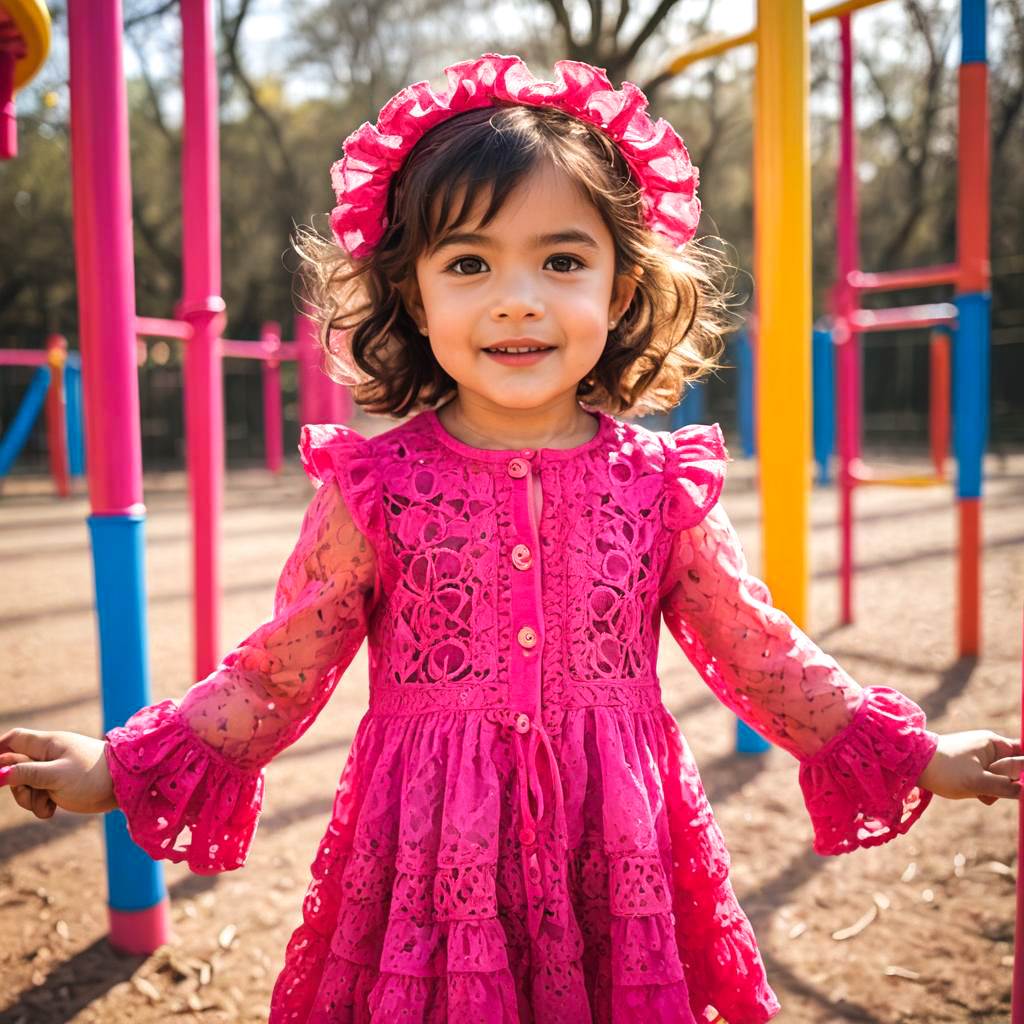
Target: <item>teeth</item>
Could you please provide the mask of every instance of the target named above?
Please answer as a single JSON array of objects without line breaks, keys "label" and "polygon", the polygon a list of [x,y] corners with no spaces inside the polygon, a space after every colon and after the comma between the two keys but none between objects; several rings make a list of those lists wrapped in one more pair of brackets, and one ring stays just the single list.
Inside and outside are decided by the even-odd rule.
[{"label": "teeth", "polygon": [[518,353],[542,351],[547,349],[542,347],[528,348],[501,348],[496,347],[488,350],[489,351],[495,351],[507,353]]}]

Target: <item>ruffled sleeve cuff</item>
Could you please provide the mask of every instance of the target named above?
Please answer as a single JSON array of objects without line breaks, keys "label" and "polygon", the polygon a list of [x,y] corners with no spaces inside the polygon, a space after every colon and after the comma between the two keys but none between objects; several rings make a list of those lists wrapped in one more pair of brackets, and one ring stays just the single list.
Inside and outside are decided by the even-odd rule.
[{"label": "ruffled sleeve cuff", "polygon": [[[140,709],[124,725],[106,732],[106,757],[117,802],[126,819],[130,836],[150,857],[186,863],[196,874],[214,874],[243,866],[258,824],[263,799],[264,781],[262,770],[246,771],[222,758],[187,727],[174,701],[168,700]],[[187,827],[188,836],[180,835]]]},{"label": "ruffled sleeve cuff", "polygon": [[665,491],[662,513],[663,523],[671,531],[689,529],[699,524],[719,499],[724,484],[725,468],[730,459],[719,423],[709,425],[693,424],[679,428],[668,435],[665,468]]},{"label": "ruffled sleeve cuff", "polygon": [[863,699],[848,726],[834,736],[816,753],[800,762],[799,781],[814,829],[813,849],[820,855],[838,855],[858,848],[880,845],[908,831],[930,802],[934,793],[917,785],[917,781],[931,759],[940,739],[939,735],[926,729],[924,711],[907,696],[887,686],[866,686]]}]

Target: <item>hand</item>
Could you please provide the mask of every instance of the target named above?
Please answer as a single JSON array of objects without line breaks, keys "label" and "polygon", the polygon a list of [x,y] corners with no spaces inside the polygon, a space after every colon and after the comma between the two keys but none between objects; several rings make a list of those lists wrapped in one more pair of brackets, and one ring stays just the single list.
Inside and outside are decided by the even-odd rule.
[{"label": "hand", "polygon": [[115,809],[117,804],[105,755],[105,741],[70,732],[42,732],[25,729],[13,729],[0,736],[0,772],[6,776],[0,779],[0,785],[11,784],[15,802],[41,819],[52,817],[57,806],[69,811],[85,813],[99,813]]},{"label": "hand", "polygon": [[934,754],[918,780],[918,785],[946,798],[959,799],[975,796],[984,803],[990,805],[1000,797],[1019,799],[1021,789],[1019,781],[1024,758],[1021,741],[1006,738],[988,730],[971,730],[942,735]]}]

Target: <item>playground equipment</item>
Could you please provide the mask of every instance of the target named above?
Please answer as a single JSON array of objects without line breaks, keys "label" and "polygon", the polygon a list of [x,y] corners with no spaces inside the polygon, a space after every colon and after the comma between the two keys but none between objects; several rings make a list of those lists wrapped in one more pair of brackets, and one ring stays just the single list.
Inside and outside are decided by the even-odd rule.
[{"label": "playground equipment", "polygon": [[[841,152],[839,169],[838,278],[834,293],[835,338],[838,358],[838,411],[840,466],[842,622],[852,622],[853,536],[853,491],[859,485],[924,486],[946,482],[941,466],[948,429],[948,343],[941,332],[952,332],[954,433],[960,518],[958,613],[958,656],[979,653],[980,525],[979,521],[983,454],[987,434],[989,319],[989,224],[987,77],[984,0],[963,0],[961,7],[962,50],[959,74],[957,264],[874,274],[862,273],[858,266],[854,121],[852,78],[853,54],[850,14],[841,17],[842,78]],[[932,447],[936,470],[932,476],[879,477],[864,466],[861,458],[859,337],[862,332],[905,328],[932,329]],[[938,284],[955,285],[955,302],[866,311],[858,308],[859,293]]]},{"label": "playground equipment", "polygon": [[[260,359],[264,363],[266,427],[278,441],[268,446],[268,459],[280,463],[280,394],[276,374],[282,358],[298,359],[301,415],[305,420],[346,416],[344,391],[319,374],[313,324],[304,316],[297,317],[295,342],[286,347],[276,325],[265,325],[260,342],[222,340],[225,305],[221,297],[217,91],[210,0],[181,0],[184,110],[182,165],[184,295],[171,320],[135,316],[126,100],[121,43],[122,15],[120,0],[70,0],[68,10],[72,131],[72,176],[81,350],[89,456],[90,527],[99,631],[104,731],[120,724],[150,700],[143,546],[144,522],[136,349],[138,335],[177,339],[185,344],[184,374],[186,457],[193,531],[193,624],[196,679],[209,675],[218,662],[220,572],[218,555],[224,460],[222,356]],[[111,944],[129,952],[148,953],[167,941],[171,930],[162,869],[129,839],[123,815],[117,810],[105,816]]]},{"label": "playground equipment", "polygon": [[[830,483],[830,458],[835,451],[836,429],[835,397],[837,388],[835,364],[835,344],[830,319],[815,327],[812,337],[812,431],[814,459],[818,468],[817,483]],[[929,348],[930,380],[929,432],[930,450],[935,476],[899,478],[907,485],[922,486],[946,481],[946,460],[949,451],[950,431],[950,346],[951,332],[947,327],[937,326],[932,329]],[[737,422],[741,449],[746,457],[753,457],[757,451],[754,433],[754,354],[745,328],[732,336],[727,347],[736,370],[736,394]],[[873,479],[868,468],[861,466],[862,483],[888,482]],[[687,421],[700,419],[700,415],[692,415]]]},{"label": "playground equipment", "polygon": [[[280,366],[283,361],[297,360],[299,364],[299,398],[302,422],[323,421],[344,422],[350,413],[346,391],[333,385],[319,370],[316,364],[315,326],[301,313],[296,319],[296,331],[300,341],[282,342],[280,326],[277,322],[269,321],[263,325],[259,341],[220,339],[219,352],[221,358],[236,358],[260,361],[262,369],[265,457],[265,466],[272,472],[280,471],[282,463],[282,416]],[[192,337],[191,327],[182,321],[145,317],[135,317],[136,335],[140,337],[156,337],[188,343]]]},{"label": "playground equipment", "polygon": [[17,155],[17,129],[14,96],[17,91],[31,80],[45,61],[49,51],[51,31],[51,22],[48,10],[41,0],[3,0],[0,4],[0,159],[9,159]]},{"label": "playground equipment", "polygon": [[59,335],[50,335],[44,351],[24,349],[0,349],[0,366],[36,366],[36,371],[17,411],[0,441],[0,482],[5,477],[24,446],[41,411],[45,408],[50,471],[57,495],[66,498],[71,494],[70,477],[81,477],[83,470],[79,358],[74,354],[68,354],[66,339]]},{"label": "playground equipment", "polygon": [[[757,422],[762,509],[763,575],[775,602],[799,625],[805,625],[808,582],[808,519],[812,416],[809,131],[807,105],[809,24],[838,17],[843,54],[843,104],[839,196],[839,279],[835,309],[843,518],[844,603],[848,601],[852,543],[852,491],[854,484],[879,483],[860,463],[859,331],[910,326],[956,329],[953,362],[957,484],[961,508],[959,654],[978,653],[979,525],[982,456],[986,433],[989,305],[988,260],[988,159],[985,44],[986,0],[961,0],[958,265],[867,276],[857,270],[853,142],[851,15],[882,0],[845,0],[809,14],[796,4],[758,0],[756,28],[741,35],[697,44],[670,62],[659,77],[672,77],[694,63],[744,44],[757,43],[755,139],[755,272],[758,285],[758,320],[748,325],[750,337],[739,340],[741,435],[748,453],[754,448],[749,415]],[[857,309],[856,290],[929,284],[941,281],[957,283],[957,304],[868,312]],[[948,349],[933,335],[933,458],[939,467],[930,482],[940,479],[948,419]],[[736,751],[750,753],[767,750],[768,742],[738,719]],[[820,467],[827,457],[826,439],[833,426],[819,410],[816,452]],[[746,382],[753,356],[756,364],[754,393],[748,395]],[[918,486],[922,481],[895,477],[885,483]],[[785,393],[788,401],[768,403],[769,396]],[[830,375],[825,357],[816,376]],[[757,351],[772,355],[757,362]]]},{"label": "playground equipment", "polygon": [[[953,433],[960,511],[959,654],[977,654],[980,648],[978,619],[981,471],[987,424],[988,333],[989,329],[987,74],[985,36],[986,0],[962,0],[959,124],[958,262],[952,266],[867,275],[857,268],[853,147],[851,15],[882,0],[847,0],[808,14],[794,5],[758,0],[758,27],[744,34],[699,44],[672,60],[659,77],[671,77],[695,62],[750,42],[759,44],[755,146],[756,269],[760,318],[755,349],[771,354],[755,373],[757,398],[786,392],[788,402],[771,404],[768,417],[764,401],[756,401],[764,541],[764,576],[777,602],[800,625],[805,619],[808,574],[807,527],[810,401],[810,202],[807,106],[807,38],[808,24],[839,17],[843,52],[843,105],[839,197],[839,284],[836,291],[835,325],[836,367],[840,383],[838,412],[843,530],[844,621],[849,621],[852,550],[852,491],[855,485],[874,483],[919,486],[945,477],[878,479],[860,463],[859,333],[912,326],[952,331]],[[857,292],[942,283],[956,284],[955,302],[883,311],[859,310]],[[933,460],[941,464],[943,436],[944,369],[950,361],[945,339],[933,335]]]}]

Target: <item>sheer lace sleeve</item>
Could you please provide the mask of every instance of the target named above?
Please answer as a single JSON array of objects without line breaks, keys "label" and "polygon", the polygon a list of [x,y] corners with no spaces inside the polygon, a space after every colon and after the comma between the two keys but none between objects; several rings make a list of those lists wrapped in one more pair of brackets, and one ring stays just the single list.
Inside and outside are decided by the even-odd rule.
[{"label": "sheer lace sleeve", "polygon": [[737,535],[724,510],[716,504],[696,526],[675,532],[661,589],[661,612],[672,634],[719,700],[766,739],[785,749],[800,761],[799,781],[814,829],[814,850],[820,854],[838,854],[883,843],[908,830],[934,796],[916,783],[938,744],[938,735],[925,729],[925,713],[907,696],[887,686],[861,687],[781,611],[773,607],[766,584],[750,574]]},{"label": "sheer lace sleeve", "polygon": [[[263,766],[302,735],[320,712],[365,638],[376,593],[376,558],[371,544],[356,525],[334,478],[317,489],[305,515],[297,542],[282,571],[275,592],[273,616],[224,657],[217,669],[186,692],[180,703],[169,699],[140,710],[122,726],[107,733],[107,758],[119,804],[134,840],[153,857],[187,862],[196,873],[214,873],[243,865],[257,824],[263,797]],[[178,836],[187,826],[189,837]]]}]

